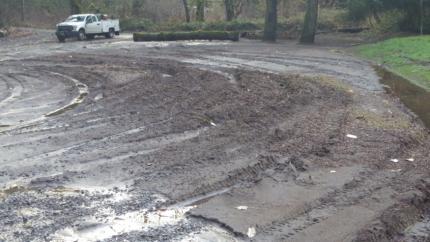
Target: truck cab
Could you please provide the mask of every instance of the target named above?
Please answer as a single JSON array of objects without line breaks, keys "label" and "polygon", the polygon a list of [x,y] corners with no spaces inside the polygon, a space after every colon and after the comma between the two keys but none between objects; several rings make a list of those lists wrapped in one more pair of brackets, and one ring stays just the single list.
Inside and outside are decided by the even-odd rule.
[{"label": "truck cab", "polygon": [[105,36],[107,38],[112,38],[116,35],[120,34],[119,20],[109,19],[108,20],[107,15],[95,14],[80,14],[76,15],[73,15],[67,18],[64,22],[57,24],[56,35],[60,42],[64,42],[68,38],[72,38],[74,37],[81,41],[87,39],[92,39],[96,36],[101,35]]}]

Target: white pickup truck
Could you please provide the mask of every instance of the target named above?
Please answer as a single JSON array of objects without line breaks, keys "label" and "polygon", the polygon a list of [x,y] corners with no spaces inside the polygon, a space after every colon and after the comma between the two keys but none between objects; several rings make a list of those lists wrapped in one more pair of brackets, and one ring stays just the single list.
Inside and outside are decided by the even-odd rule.
[{"label": "white pickup truck", "polygon": [[97,14],[80,14],[76,15],[73,15],[67,18],[64,22],[57,24],[56,35],[60,42],[64,42],[68,38],[75,37],[81,41],[87,39],[92,39],[98,35],[103,35],[107,38],[112,38],[116,35],[120,35],[120,29],[119,20],[109,19],[105,15]]}]

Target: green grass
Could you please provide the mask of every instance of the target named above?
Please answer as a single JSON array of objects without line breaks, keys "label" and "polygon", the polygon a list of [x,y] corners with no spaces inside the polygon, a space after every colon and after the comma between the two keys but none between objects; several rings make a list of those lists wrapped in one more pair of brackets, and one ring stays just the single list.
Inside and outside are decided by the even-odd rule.
[{"label": "green grass", "polygon": [[390,69],[408,79],[414,83],[430,91],[430,36],[418,36],[416,37],[409,37],[395,38],[373,44],[365,45],[358,47],[357,51],[360,56],[367,58],[381,64],[387,65]]}]

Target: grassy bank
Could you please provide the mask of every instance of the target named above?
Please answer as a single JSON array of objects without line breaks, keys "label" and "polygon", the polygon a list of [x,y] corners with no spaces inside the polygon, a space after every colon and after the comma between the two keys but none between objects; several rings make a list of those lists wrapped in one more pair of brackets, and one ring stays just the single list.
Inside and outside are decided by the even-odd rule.
[{"label": "grassy bank", "polygon": [[358,54],[363,57],[374,61],[380,64],[386,65],[395,72],[409,79],[416,84],[430,91],[430,36],[418,36],[416,37],[409,37],[395,38],[374,44],[364,45],[357,48]]}]

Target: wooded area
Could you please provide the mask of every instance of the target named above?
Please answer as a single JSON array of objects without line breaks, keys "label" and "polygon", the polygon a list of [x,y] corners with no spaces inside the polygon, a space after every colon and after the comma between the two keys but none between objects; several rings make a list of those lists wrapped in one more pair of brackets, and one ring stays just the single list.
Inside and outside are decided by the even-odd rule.
[{"label": "wooded area", "polygon": [[[180,30],[197,30],[205,22],[214,25],[226,25],[222,22],[234,22],[247,23],[247,26],[254,24],[259,28],[264,29],[264,39],[273,41],[280,32],[287,32],[292,29],[299,29],[301,33],[301,42],[312,43],[316,32],[323,27],[332,30],[336,28],[356,28],[369,27],[381,32],[387,32],[406,31],[420,33],[428,33],[430,29],[430,10],[430,0],[305,0],[162,0],[63,0],[1,0],[0,5],[0,26],[9,25],[44,27],[52,26],[57,22],[72,13],[101,12],[121,18],[124,29],[151,30],[160,25],[174,26],[170,30],[178,27],[180,22],[189,23],[188,27],[183,25]],[[228,29],[209,29],[204,30],[230,30]],[[240,30],[241,26],[233,30]]]}]

